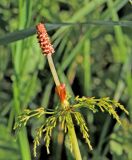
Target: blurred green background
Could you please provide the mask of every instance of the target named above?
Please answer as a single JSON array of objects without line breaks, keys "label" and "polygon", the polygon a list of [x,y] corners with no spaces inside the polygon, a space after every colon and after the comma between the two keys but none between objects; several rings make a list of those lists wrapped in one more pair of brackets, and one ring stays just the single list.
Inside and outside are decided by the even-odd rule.
[{"label": "blurred green background", "polygon": [[[54,91],[55,86],[45,57],[41,53],[35,34],[35,25],[40,22],[44,22],[53,43],[56,52],[53,57],[61,81],[66,83],[67,89],[70,95],[75,96],[79,95],[101,97],[108,96],[119,101],[128,109],[130,116],[126,117],[122,112],[117,113],[121,116],[124,127],[120,127],[108,114],[101,113],[93,114],[92,112],[82,111],[89,127],[90,137],[94,150],[90,152],[82,137],[76,127],[76,131],[83,160],[107,160],[111,159],[116,160],[132,160],[132,81],[132,11],[132,6],[129,0],[51,0],[1,0],[0,3],[0,160],[40,160],[44,159],[49,160],[74,160],[73,156],[70,151],[70,147],[66,136],[64,141],[60,146],[57,139],[58,129],[54,130],[50,149],[52,154],[48,155],[44,146],[43,141],[38,149],[38,158],[33,158],[33,140],[35,132],[35,128],[45,120],[45,117],[37,121],[32,119],[27,127],[22,129],[16,137],[13,128],[15,117],[21,113],[25,108],[29,108],[33,109],[42,106],[46,108],[54,109],[58,101]],[[119,25],[114,25],[116,21],[120,22]],[[81,25],[80,22],[87,22]],[[64,23],[71,23],[71,25]]]}]

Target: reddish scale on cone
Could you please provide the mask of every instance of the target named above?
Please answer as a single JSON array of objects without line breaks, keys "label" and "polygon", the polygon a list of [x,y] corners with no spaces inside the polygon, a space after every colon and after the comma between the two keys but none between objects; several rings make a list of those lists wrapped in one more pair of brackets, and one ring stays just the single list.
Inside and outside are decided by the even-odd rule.
[{"label": "reddish scale on cone", "polygon": [[52,45],[51,44],[50,40],[45,27],[44,24],[40,23],[36,26],[37,31],[37,35],[39,36],[37,36],[40,46],[40,47],[42,50],[43,54],[45,54],[45,55],[54,53],[54,49]]},{"label": "reddish scale on cone", "polygon": [[66,91],[65,84],[60,84],[60,85],[56,87],[56,93],[57,93],[59,97],[61,102],[63,103],[66,98]]}]

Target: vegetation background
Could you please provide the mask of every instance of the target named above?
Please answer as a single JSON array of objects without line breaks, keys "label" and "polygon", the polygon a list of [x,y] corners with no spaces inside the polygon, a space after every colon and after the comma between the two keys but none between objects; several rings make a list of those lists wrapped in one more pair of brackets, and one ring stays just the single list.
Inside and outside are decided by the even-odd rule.
[{"label": "vegetation background", "polygon": [[[15,117],[21,113],[25,108],[29,108],[33,109],[41,106],[52,109],[57,105],[58,100],[54,92],[54,84],[52,78],[46,59],[41,53],[35,34],[35,25],[41,21],[45,23],[50,35],[56,52],[53,56],[57,70],[62,81],[66,83],[67,89],[71,96],[87,96],[104,97],[108,96],[119,101],[129,110],[130,116],[126,117],[121,113],[119,113],[122,118],[124,128],[120,127],[108,114],[100,113],[96,114],[83,110],[83,114],[87,122],[89,128],[91,140],[94,150],[90,152],[76,126],[76,131],[83,160],[93,159],[91,160],[132,160],[132,154],[131,150],[132,146],[132,58],[132,6],[130,1],[126,0],[72,0],[68,1],[64,0],[7,0],[1,0],[0,3],[0,160],[33,160],[33,140],[35,132],[35,128],[44,121],[45,117],[38,120],[35,119],[31,120],[27,127],[22,129],[17,138],[15,138],[13,128]],[[53,160],[74,160],[73,156],[70,151],[70,147],[66,135],[64,143],[57,139],[58,129],[54,130],[50,148],[52,153],[48,156],[42,140],[41,146],[38,149],[38,160],[46,159]],[[119,25],[115,25],[117,20]],[[79,22],[87,22],[82,24]]]}]

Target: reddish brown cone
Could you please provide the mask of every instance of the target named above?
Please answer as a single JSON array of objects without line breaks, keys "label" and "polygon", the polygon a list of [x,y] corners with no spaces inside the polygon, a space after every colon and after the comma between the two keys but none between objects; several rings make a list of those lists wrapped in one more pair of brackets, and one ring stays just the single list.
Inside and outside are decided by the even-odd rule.
[{"label": "reddish brown cone", "polygon": [[37,35],[39,36],[37,36],[40,46],[42,50],[43,54],[45,54],[45,55],[54,53],[54,49],[52,45],[51,44],[50,40],[45,27],[44,24],[40,23],[36,26],[37,31]]}]

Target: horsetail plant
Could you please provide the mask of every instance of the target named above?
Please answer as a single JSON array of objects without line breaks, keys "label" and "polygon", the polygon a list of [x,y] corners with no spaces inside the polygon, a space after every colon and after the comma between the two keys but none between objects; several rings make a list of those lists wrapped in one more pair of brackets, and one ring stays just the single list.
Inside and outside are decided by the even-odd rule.
[{"label": "horsetail plant", "polygon": [[92,146],[90,142],[89,135],[89,131],[86,123],[84,119],[82,114],[78,110],[84,107],[90,110],[94,113],[99,111],[99,110],[103,112],[107,112],[115,118],[120,125],[121,123],[120,119],[116,111],[117,107],[118,108],[125,112],[127,114],[129,114],[127,110],[124,107],[124,106],[114,100],[110,100],[108,96],[103,98],[97,99],[94,97],[78,97],[80,96],[75,97],[74,102],[70,104],[70,98],[68,98],[65,84],[60,82],[54,64],[52,57],[52,54],[55,52],[53,46],[52,46],[44,24],[40,23],[36,26],[37,34],[37,36],[42,52],[47,58],[49,65],[54,81],[56,85],[56,89],[55,89],[60,101],[60,104],[58,108],[57,106],[53,112],[44,109],[43,107],[32,110],[27,109],[19,116],[17,118],[16,122],[13,129],[17,130],[26,125],[29,119],[34,117],[39,118],[44,115],[48,115],[48,117],[42,126],[41,126],[37,129],[35,138],[34,139],[34,156],[36,156],[36,148],[40,145],[40,141],[43,135],[44,141],[47,149],[47,153],[50,153],[49,147],[53,129],[57,126],[58,122],[61,124],[61,127],[64,132],[65,133],[69,132],[68,133],[73,152],[76,160],[82,160],[76,135],[74,127],[73,118],[76,120],[77,124],[79,127],[83,137],[88,145],[89,149],[92,150]]}]

